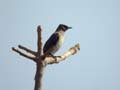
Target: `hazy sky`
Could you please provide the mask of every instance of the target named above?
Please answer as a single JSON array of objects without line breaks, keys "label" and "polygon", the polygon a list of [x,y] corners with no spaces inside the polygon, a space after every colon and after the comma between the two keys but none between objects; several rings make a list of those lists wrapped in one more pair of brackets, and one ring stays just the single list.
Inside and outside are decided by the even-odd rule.
[{"label": "hazy sky", "polygon": [[80,42],[81,49],[78,53],[73,56],[69,57],[66,61],[60,62],[62,63],[47,66],[44,73],[43,86],[44,90],[120,90],[120,31],[120,0],[0,0],[0,48],[0,90],[33,90],[34,86],[35,63],[25,58],[24,58],[13,52],[12,53],[11,47],[14,46],[16,47],[19,44],[26,46],[36,51],[36,41],[37,36],[36,29],[38,25],[41,25],[43,30],[42,35],[43,33],[43,44],[55,30],[60,23],[62,23],[73,27],[74,28],[66,32],[65,37],[65,41],[66,41],[60,51],[55,54],[60,55],[66,51],[72,46]]}]

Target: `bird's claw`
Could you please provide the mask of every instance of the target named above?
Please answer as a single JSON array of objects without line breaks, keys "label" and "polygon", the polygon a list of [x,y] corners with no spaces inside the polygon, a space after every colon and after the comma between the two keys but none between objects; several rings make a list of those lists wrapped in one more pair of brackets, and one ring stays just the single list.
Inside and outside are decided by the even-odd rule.
[{"label": "bird's claw", "polygon": [[57,61],[57,58],[61,58],[61,56],[55,56],[51,54],[50,55],[55,59],[55,63],[59,63],[59,61]]}]

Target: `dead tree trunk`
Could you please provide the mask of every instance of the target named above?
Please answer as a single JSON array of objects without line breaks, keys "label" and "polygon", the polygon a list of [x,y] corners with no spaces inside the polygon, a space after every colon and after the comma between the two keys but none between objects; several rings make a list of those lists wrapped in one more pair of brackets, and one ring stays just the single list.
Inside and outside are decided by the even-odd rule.
[{"label": "dead tree trunk", "polygon": [[38,26],[37,31],[38,35],[37,39],[38,37],[37,42],[37,52],[33,51],[32,50],[25,47],[21,45],[18,45],[18,48],[23,50],[33,55],[34,56],[30,56],[24,53],[19,50],[14,48],[13,46],[12,49],[12,50],[24,57],[25,57],[35,62],[36,64],[36,68],[35,81],[35,85],[34,90],[42,90],[42,79],[45,66],[49,64],[59,63],[59,62],[64,60],[68,57],[74,54],[79,50],[80,50],[80,48],[79,44],[78,44],[71,48],[65,53],[59,57],[56,58],[52,57],[48,56],[50,57],[45,57],[43,51],[42,43],[42,39],[41,34],[42,30],[40,26]]},{"label": "dead tree trunk", "polygon": [[42,79],[44,70],[44,66],[43,65],[38,63],[36,67],[36,71],[35,80],[35,86],[34,90],[42,90]]}]

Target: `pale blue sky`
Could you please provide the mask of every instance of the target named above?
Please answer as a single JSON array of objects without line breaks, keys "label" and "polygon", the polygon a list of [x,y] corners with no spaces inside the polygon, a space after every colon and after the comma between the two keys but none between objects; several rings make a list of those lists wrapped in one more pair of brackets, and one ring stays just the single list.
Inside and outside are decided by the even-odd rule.
[{"label": "pale blue sky", "polygon": [[53,65],[49,65],[46,69],[44,74],[43,85],[44,90],[120,90],[120,46],[120,4],[120,0],[0,0],[0,39],[1,43],[0,48],[0,78],[0,90],[33,90],[34,86],[34,82],[35,66],[34,62],[28,60],[11,51],[11,47],[20,44],[36,50],[36,29],[38,25],[41,25],[43,29],[43,42],[45,42],[50,35],[54,32],[58,24],[63,23],[73,27],[73,29],[66,32],[65,37],[65,41],[66,41],[60,51],[55,55],[60,55],[69,49],[69,48],[79,42],[81,46],[81,51],[75,55],[70,57],[65,61],[58,64]]}]

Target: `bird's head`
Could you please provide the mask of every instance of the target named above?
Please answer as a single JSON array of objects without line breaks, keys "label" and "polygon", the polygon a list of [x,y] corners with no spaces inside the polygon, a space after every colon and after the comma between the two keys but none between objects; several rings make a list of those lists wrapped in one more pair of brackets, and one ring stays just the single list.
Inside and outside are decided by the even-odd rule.
[{"label": "bird's head", "polygon": [[69,29],[73,28],[63,24],[60,24],[57,29],[56,31],[57,31],[61,30],[65,32],[66,31]]}]

